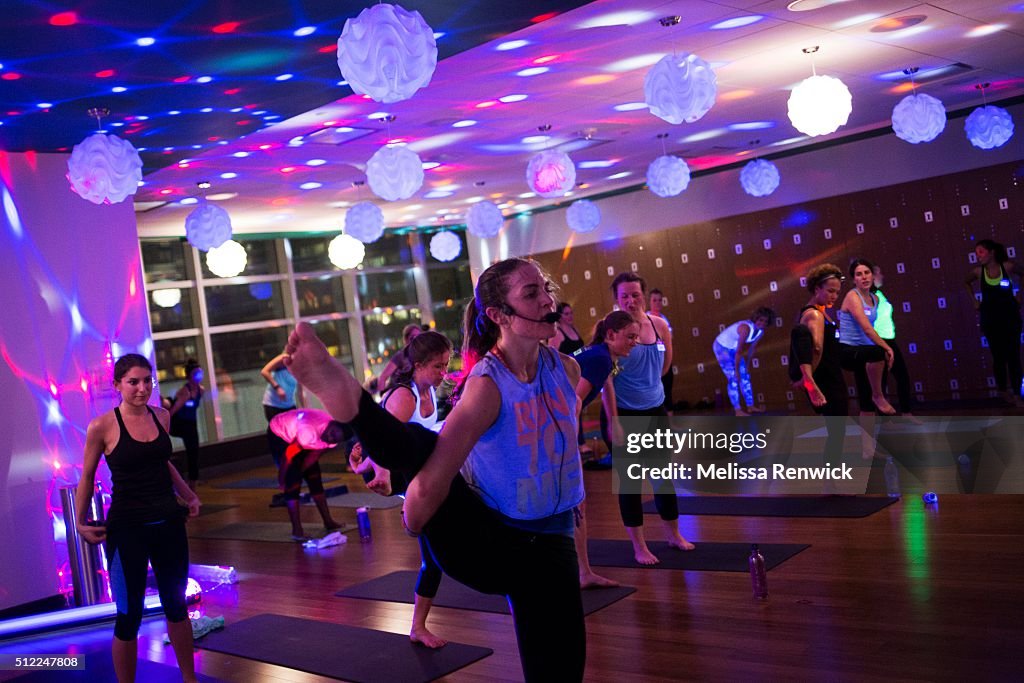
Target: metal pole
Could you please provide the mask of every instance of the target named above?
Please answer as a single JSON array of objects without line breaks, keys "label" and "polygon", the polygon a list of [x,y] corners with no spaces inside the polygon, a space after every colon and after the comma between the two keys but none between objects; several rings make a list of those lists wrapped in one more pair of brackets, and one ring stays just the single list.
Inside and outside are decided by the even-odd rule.
[{"label": "metal pole", "polygon": [[[73,584],[75,605],[80,606],[92,605],[109,601],[109,592],[107,588],[107,572],[106,561],[102,546],[89,544],[78,533],[75,503],[76,486],[67,486],[60,489],[66,532],[69,561]],[[92,498],[88,515],[91,519],[101,523],[104,521],[102,495],[97,491]]]}]

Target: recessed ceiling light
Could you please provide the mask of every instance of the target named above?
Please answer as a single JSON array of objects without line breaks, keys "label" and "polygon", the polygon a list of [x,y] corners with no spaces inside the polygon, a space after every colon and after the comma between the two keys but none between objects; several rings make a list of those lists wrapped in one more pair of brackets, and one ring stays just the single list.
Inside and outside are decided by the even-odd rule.
[{"label": "recessed ceiling light", "polygon": [[221,173],[219,177],[223,179],[231,179],[236,178],[238,174],[234,172],[223,172],[225,173]]},{"label": "recessed ceiling light", "polygon": [[316,167],[321,166],[327,163],[325,159],[311,159],[306,162],[307,166]]},{"label": "recessed ceiling light", "polygon": [[240,151],[233,153],[232,156],[238,158],[243,158],[247,157],[251,154],[250,153],[246,151]]},{"label": "recessed ceiling light", "polygon": [[37,104],[37,108],[44,109],[49,109],[55,106],[51,103],[47,102],[42,102]]},{"label": "recessed ceiling light", "polygon": [[354,131],[354,129],[350,127],[338,127],[333,130],[338,133],[345,134],[350,133]]},{"label": "recessed ceiling light", "polygon": [[303,190],[309,190],[321,188],[323,184],[319,182],[313,181],[302,183],[299,187]]},{"label": "recessed ceiling light", "polygon": [[452,124],[452,127],[459,128],[469,127],[477,125],[477,121],[468,119],[464,120],[457,121]]},{"label": "recessed ceiling light", "polygon": [[548,67],[530,67],[532,68],[523,69],[517,72],[516,71],[516,75],[522,77],[529,77],[546,73],[551,69]]},{"label": "recessed ceiling light", "polygon": [[115,93],[121,93],[126,92],[127,88],[123,86],[116,86],[111,88],[111,91]]},{"label": "recessed ceiling light", "polygon": [[624,171],[608,176],[608,179],[611,180],[620,179],[631,175],[631,172],[627,171]]},{"label": "recessed ceiling light", "polygon": [[290,73],[284,73],[286,74],[281,74],[275,77],[275,81],[286,81],[291,79],[295,76]]},{"label": "recessed ceiling light", "polygon": [[530,44],[530,41],[521,39],[519,40],[514,40],[502,42],[495,47],[496,50],[501,51],[506,51],[518,49]]},{"label": "recessed ceiling light", "polygon": [[209,113],[213,111],[213,108],[211,107],[206,107],[199,110],[203,113]]},{"label": "recessed ceiling light", "polygon": [[528,98],[528,95],[524,94],[511,94],[499,98],[499,101],[503,103],[512,103],[522,101]]},{"label": "recessed ceiling light", "polygon": [[182,205],[187,205],[196,204],[198,201],[198,199],[194,197],[187,197],[182,199],[179,203]]},{"label": "recessed ceiling light", "polygon": [[208,83],[212,81],[212,77],[208,76],[202,76],[195,79],[197,83]]},{"label": "recessed ceiling light", "polygon": [[766,18],[761,15],[748,15],[725,20],[712,25],[709,28],[713,30],[726,30],[750,25],[758,22]]},{"label": "recessed ceiling light", "polygon": [[293,35],[296,37],[302,37],[307,36],[313,34],[316,30],[316,26],[306,26],[298,29],[294,31]]},{"label": "recessed ceiling light", "polygon": [[182,113],[178,110],[169,110],[171,111],[167,111],[168,115],[173,116],[179,115]]},{"label": "recessed ceiling light", "polygon": [[145,47],[153,45],[155,43],[155,39],[151,37],[142,37],[136,40],[136,44],[139,46]]},{"label": "recessed ceiling light", "polygon": [[488,100],[479,103],[474,106],[477,108],[487,108],[495,106],[498,102],[495,100]]}]

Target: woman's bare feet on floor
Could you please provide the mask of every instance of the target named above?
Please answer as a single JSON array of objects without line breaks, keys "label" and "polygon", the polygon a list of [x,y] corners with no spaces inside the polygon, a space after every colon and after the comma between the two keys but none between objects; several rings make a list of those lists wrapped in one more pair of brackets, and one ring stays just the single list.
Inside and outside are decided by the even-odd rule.
[{"label": "woman's bare feet on floor", "polygon": [[659,563],[661,561],[645,546],[638,548],[634,547],[634,555],[635,561],[639,564],[647,566],[651,566]]},{"label": "woman's bare feet on floor", "polygon": [[680,535],[677,539],[672,539],[668,540],[669,546],[684,551],[691,551],[695,549],[695,545],[684,538]]},{"label": "woman's bare feet on floor", "polygon": [[447,644],[446,640],[439,637],[432,633],[425,627],[414,627],[410,630],[410,641],[421,644],[429,648],[436,649],[440,648]]},{"label": "woman's bare feet on floor", "polygon": [[582,590],[598,588],[616,587],[620,585],[618,582],[599,575],[591,571],[580,575],[580,586]]},{"label": "woman's bare feet on floor", "polygon": [[896,409],[886,400],[884,396],[873,396],[872,401],[878,410],[879,413],[883,415],[892,416],[896,414]]},{"label": "woman's bare feet on floor", "polygon": [[331,356],[324,345],[316,335],[311,325],[304,322],[298,324],[290,336],[285,351],[286,355],[285,364],[301,385],[319,398],[327,411],[335,419],[341,422],[350,422],[357,414],[362,388],[353,376],[336,359]]}]

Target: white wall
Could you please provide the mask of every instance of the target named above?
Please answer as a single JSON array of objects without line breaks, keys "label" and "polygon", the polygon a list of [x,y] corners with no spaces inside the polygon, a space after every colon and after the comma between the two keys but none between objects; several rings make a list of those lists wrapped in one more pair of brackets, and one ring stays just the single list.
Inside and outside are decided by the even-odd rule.
[{"label": "white wall", "polygon": [[657,231],[777,207],[1009,162],[1024,157],[1024,104],[1008,108],[1017,126],[1016,135],[1001,148],[985,151],[972,147],[963,132],[964,117],[949,121],[944,132],[932,143],[911,145],[890,134],[775,160],[781,176],[780,187],[771,195],[762,199],[746,195],[739,183],[740,168],[695,178],[684,192],[673,198],[660,198],[645,189],[597,201],[602,217],[601,225],[591,234],[573,234],[566,225],[565,210],[571,199],[561,209],[509,219],[497,237],[486,240],[469,237],[470,261],[474,278],[490,263],[504,258],[562,250],[570,240],[577,246],[648,232]]},{"label": "white wall", "polygon": [[[59,487],[78,482],[86,424],[93,416],[113,407],[110,356],[137,350],[153,358],[135,218],[131,202],[97,206],[73,194],[65,177],[68,156],[0,153],[0,289],[4,296],[0,314],[0,396],[4,402],[0,420],[0,538],[4,539],[5,555],[0,564],[0,609],[51,596],[59,591],[58,569],[66,559],[62,538],[55,540],[52,514],[61,515]],[[108,481],[106,466],[100,466],[101,478]]]}]

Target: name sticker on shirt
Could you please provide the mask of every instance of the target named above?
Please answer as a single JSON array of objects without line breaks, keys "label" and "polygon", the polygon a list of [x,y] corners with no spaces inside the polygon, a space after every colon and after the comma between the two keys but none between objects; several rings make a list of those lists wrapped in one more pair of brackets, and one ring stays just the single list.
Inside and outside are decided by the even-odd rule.
[{"label": "name sticker on shirt", "polygon": [[660,352],[665,352],[666,350],[666,346],[663,341],[659,339],[656,343],[656,349]]},{"label": "name sticker on shirt", "polygon": [[1011,287],[1011,282],[1007,279],[1002,279],[999,284],[1000,287],[1008,288]]}]

